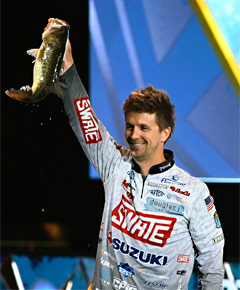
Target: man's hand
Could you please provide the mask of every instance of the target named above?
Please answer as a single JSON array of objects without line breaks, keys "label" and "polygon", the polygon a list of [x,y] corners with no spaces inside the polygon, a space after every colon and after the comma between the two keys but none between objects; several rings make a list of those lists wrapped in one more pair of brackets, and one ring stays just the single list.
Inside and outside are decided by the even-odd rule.
[{"label": "man's hand", "polygon": [[[63,61],[62,65],[62,69],[61,70],[60,75],[63,75],[73,64],[74,63],[72,55],[72,50],[71,45],[69,40],[68,38],[66,45],[66,47]],[[48,23],[44,30],[46,30],[51,22],[55,19],[53,18],[49,18],[48,21]]]},{"label": "man's hand", "polygon": [[63,75],[74,63],[72,53],[71,42],[70,44],[69,38],[67,41],[65,53],[63,61],[62,69],[60,75]]}]

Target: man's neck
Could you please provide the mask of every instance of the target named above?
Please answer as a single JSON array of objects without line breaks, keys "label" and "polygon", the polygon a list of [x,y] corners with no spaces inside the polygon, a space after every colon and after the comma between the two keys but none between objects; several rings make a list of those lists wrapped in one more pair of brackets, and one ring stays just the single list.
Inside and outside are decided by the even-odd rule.
[{"label": "man's neck", "polygon": [[141,170],[141,174],[145,176],[147,176],[151,167],[157,164],[164,162],[166,160],[164,156],[164,155],[162,156],[158,160],[154,160],[156,161],[154,162],[150,160],[144,161],[140,161],[135,158],[133,158],[136,163],[140,166]]}]

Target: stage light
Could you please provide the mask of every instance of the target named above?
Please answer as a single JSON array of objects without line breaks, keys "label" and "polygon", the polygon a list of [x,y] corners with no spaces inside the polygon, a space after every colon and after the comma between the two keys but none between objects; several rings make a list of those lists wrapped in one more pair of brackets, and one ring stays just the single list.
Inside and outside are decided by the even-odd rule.
[{"label": "stage light", "polygon": [[15,261],[9,256],[3,263],[0,270],[1,275],[5,284],[9,289],[24,290],[23,282],[22,281],[18,267]]},{"label": "stage light", "polygon": [[18,267],[15,261],[12,261],[11,264],[13,271],[18,287],[19,290],[24,290],[24,288],[20,274]]},{"label": "stage light", "polygon": [[236,286],[234,277],[229,263],[228,262],[224,262],[224,266],[228,280],[224,279],[224,284],[225,284],[224,286],[229,288],[226,289],[238,290],[237,286]]},{"label": "stage light", "polygon": [[67,285],[66,286],[65,290],[71,290],[73,285],[73,282],[72,281],[68,281]]},{"label": "stage light", "polygon": [[56,288],[50,284],[50,282],[40,279],[42,280],[38,280],[36,284],[34,285],[32,289],[35,290],[56,290]]}]

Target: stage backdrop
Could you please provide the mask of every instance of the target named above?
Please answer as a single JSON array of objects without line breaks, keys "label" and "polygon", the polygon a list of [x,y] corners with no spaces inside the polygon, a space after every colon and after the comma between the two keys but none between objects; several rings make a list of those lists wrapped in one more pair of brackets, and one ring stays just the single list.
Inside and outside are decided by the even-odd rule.
[{"label": "stage backdrop", "polygon": [[[151,0],[133,1],[119,0],[111,1],[105,0],[99,1],[89,0],[90,57],[90,86],[89,90],[92,104],[97,116],[101,120],[118,143],[124,145],[124,117],[121,110],[124,99],[128,97],[131,91],[145,87],[150,83],[156,88],[166,90],[176,107],[177,119],[175,132],[166,147],[173,150],[175,154],[176,164],[206,182],[239,182],[239,100],[236,90],[232,84],[235,80],[231,73],[231,67],[226,68],[224,56],[226,47],[218,48],[217,38],[222,36],[233,57],[239,71],[240,56],[239,27],[240,2],[236,0],[218,1],[205,1],[208,5],[202,13],[209,12],[214,21],[215,25],[204,25],[205,16],[195,16],[198,8],[201,14],[201,7],[196,7],[196,1],[176,0]],[[90,177],[95,178],[99,177],[94,169],[90,165]],[[212,38],[207,37],[212,29],[219,29]]]}]

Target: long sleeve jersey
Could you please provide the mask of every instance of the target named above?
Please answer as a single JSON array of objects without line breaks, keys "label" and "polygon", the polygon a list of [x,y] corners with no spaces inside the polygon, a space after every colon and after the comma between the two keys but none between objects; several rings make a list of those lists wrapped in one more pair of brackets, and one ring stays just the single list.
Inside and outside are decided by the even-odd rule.
[{"label": "long sleeve jersey", "polygon": [[174,163],[173,151],[168,150],[164,151],[166,161],[151,168],[145,181],[142,177],[140,168],[134,160],[122,155],[115,142],[101,122],[96,116],[91,106],[89,98],[84,88],[74,65],[61,77],[61,85],[64,91],[64,104],[66,113],[69,118],[70,124],[86,155],[97,171],[103,183],[105,195],[105,204],[100,229],[95,268],[91,288],[95,290],[104,289],[134,290],[141,289],[154,289],[187,290],[195,259],[197,260],[202,277],[200,278],[199,289],[220,290],[222,286],[224,272],[222,263],[223,255],[224,237],[219,218],[213,200],[206,185],[198,179],[193,177]]}]

